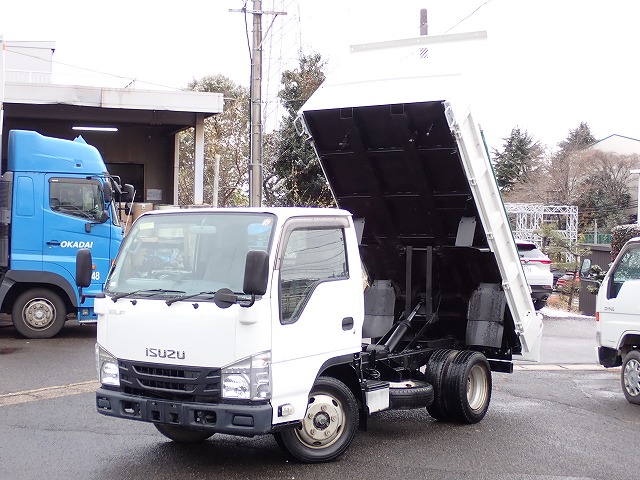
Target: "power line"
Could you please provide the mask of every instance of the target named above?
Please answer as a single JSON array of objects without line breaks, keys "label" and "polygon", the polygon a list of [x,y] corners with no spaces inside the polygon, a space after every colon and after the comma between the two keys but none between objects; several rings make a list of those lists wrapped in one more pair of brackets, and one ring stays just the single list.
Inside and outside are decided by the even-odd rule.
[{"label": "power line", "polygon": [[469,18],[473,15],[484,6],[492,1],[493,0],[487,0],[473,11],[465,17],[459,21],[447,30],[446,29],[445,33],[448,33],[454,28]]},{"label": "power line", "polygon": [[84,71],[90,72],[96,74],[108,76],[116,78],[120,80],[126,80],[127,82],[136,81],[154,86],[176,90],[187,90],[183,87],[178,87],[165,85],[143,80],[142,79],[124,76],[102,71],[92,69],[71,64],[54,60],[45,60],[38,56],[32,55],[14,50],[9,46],[5,49],[13,54],[36,59],[49,63],[73,68]]}]

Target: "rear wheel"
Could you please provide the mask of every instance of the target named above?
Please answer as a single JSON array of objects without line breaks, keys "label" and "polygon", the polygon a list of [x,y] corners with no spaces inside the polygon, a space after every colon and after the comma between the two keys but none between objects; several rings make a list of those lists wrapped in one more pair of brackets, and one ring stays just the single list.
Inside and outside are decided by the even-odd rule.
[{"label": "rear wheel", "polygon": [[636,350],[631,350],[625,357],[622,364],[621,383],[623,392],[628,402],[635,404],[640,405],[640,351]]},{"label": "rear wheel", "polygon": [[444,391],[447,412],[454,421],[471,424],[476,423],[483,419],[488,409],[490,401],[492,386],[491,371],[486,357],[479,352],[469,351],[459,351],[452,360],[445,378]]},{"label": "rear wheel", "polygon": [[449,364],[458,351],[454,350],[444,349],[435,351],[430,358],[426,366],[426,376],[425,380],[433,386],[434,396],[433,402],[426,408],[431,417],[441,421],[447,421],[451,419],[446,409],[444,393],[444,381]]},{"label": "rear wheel", "polygon": [[206,430],[191,428],[177,425],[173,425],[158,423],[154,424],[158,431],[166,437],[178,443],[197,443],[202,442],[211,437],[214,433]]},{"label": "rear wheel", "polygon": [[17,331],[26,338],[38,339],[51,338],[60,332],[64,325],[67,313],[64,302],[58,295],[51,291],[46,289],[32,289],[24,292],[15,301],[12,312],[12,321]]},{"label": "rear wheel", "polygon": [[307,409],[300,427],[282,431],[274,434],[279,445],[283,446],[292,456],[301,461],[309,463],[325,462],[333,460],[342,454],[348,447],[355,435],[358,417],[358,407],[356,399],[350,389],[343,383],[336,379],[329,377],[319,377],[310,394]]}]

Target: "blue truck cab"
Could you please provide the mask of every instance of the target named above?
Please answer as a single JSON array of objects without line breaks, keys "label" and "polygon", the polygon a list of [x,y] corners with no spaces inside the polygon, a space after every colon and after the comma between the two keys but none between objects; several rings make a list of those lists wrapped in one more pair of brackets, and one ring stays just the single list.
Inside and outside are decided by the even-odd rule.
[{"label": "blue truck cab", "polygon": [[[49,338],[59,333],[68,318],[75,316],[79,322],[95,322],[97,318],[93,310],[93,295],[99,295],[112,262],[123,239],[124,229],[120,221],[117,200],[121,202],[132,201],[134,188],[127,184],[123,189],[117,177],[110,176],[102,157],[96,148],[89,145],[80,137],[73,141],[47,137],[33,131],[13,130],[9,132],[7,168],[0,179],[0,312],[11,314],[13,324],[20,334],[28,338]],[[84,293],[91,294],[82,303],[76,285],[76,252],[80,249],[90,249],[93,259],[91,283]]]}]

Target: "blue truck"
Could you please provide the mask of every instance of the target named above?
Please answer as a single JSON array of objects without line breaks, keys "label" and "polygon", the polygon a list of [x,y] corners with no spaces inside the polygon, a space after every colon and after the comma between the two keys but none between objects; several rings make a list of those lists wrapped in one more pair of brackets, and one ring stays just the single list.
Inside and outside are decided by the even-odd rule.
[{"label": "blue truck", "polygon": [[91,296],[82,304],[76,285],[75,266],[76,251],[89,248],[93,255],[91,283],[84,293],[100,294],[104,280],[122,241],[124,232],[119,213],[121,202],[131,202],[134,188],[130,185],[122,186],[119,178],[110,175],[98,150],[79,137],[73,141],[43,136],[34,131],[11,130],[8,139],[7,167],[0,180],[0,313],[10,314],[16,330],[26,338],[51,338],[61,331],[67,319],[76,318],[80,323],[97,321]]}]

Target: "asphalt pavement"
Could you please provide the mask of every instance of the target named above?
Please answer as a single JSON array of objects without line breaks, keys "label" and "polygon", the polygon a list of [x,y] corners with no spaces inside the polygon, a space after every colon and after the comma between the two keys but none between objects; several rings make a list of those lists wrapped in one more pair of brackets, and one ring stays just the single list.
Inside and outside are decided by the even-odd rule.
[{"label": "asphalt pavement", "polygon": [[295,462],[279,449],[272,435],[248,438],[215,435],[201,445],[183,446],[167,440],[150,424],[101,416],[95,412],[95,373],[94,358],[95,326],[82,326],[72,321],[56,339],[28,340],[20,338],[12,327],[0,322],[0,480],[65,479],[75,478],[109,480],[219,479],[358,480],[369,477],[413,480],[417,478],[452,479],[544,480],[549,479],[637,479],[640,461],[634,450],[640,419],[640,407],[627,403],[620,390],[619,371],[600,368],[595,357],[595,318],[577,317],[544,309],[545,321],[540,363],[518,362],[513,374],[494,374],[491,405],[484,421],[473,425],[458,425],[434,421],[424,409],[382,412],[371,417],[368,431],[359,431],[348,451],[339,460],[327,464],[306,465]]}]

